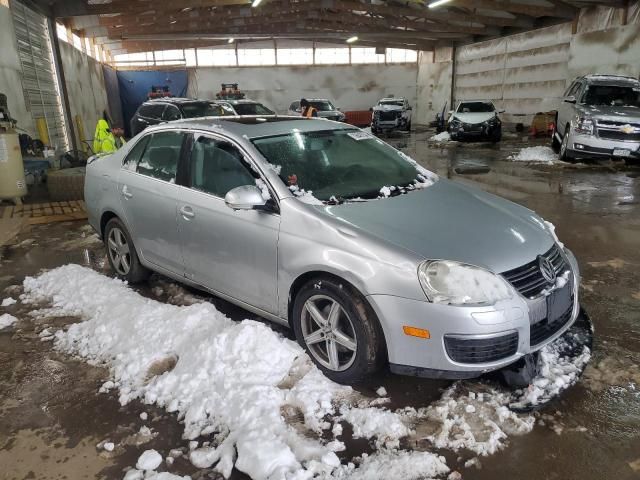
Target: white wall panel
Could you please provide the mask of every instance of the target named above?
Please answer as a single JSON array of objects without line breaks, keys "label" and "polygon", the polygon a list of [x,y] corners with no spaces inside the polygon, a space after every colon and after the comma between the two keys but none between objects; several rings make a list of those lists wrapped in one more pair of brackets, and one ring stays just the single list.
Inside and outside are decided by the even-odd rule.
[{"label": "white wall panel", "polygon": [[189,70],[189,96],[207,99],[213,99],[221,83],[238,82],[240,88],[249,97],[264,103],[280,113],[285,113],[292,102],[304,97],[328,98],[334,102],[336,106],[344,110],[367,110],[381,98],[390,95],[407,97],[411,105],[416,104],[416,87],[417,65],[346,65],[344,66],[297,66],[243,67],[201,67]]}]

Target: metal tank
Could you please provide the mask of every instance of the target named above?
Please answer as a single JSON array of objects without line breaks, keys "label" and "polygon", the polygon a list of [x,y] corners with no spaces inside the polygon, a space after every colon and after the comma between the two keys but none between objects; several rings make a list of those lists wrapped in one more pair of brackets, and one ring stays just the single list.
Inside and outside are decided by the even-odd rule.
[{"label": "metal tank", "polygon": [[22,158],[18,135],[9,122],[0,122],[0,200],[7,199],[13,200],[17,204],[21,204],[21,198],[27,194],[27,188],[25,180],[23,159]]}]

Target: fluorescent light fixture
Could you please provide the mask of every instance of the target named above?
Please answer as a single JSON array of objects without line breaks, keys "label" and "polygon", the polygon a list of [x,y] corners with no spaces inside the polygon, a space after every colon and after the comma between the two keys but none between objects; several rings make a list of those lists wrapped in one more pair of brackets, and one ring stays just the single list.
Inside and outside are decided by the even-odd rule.
[{"label": "fluorescent light fixture", "polygon": [[345,41],[348,43],[353,43],[357,41],[358,40],[358,36],[353,36],[349,38]]},{"label": "fluorescent light fixture", "polygon": [[447,3],[451,1],[452,0],[437,0],[433,2],[429,4],[428,3],[428,8],[435,8]]},{"label": "fluorescent light fixture", "polygon": [[253,0],[253,2],[251,6],[254,7],[255,7],[259,6],[262,1],[263,0]]},{"label": "fluorescent light fixture", "polygon": [[232,44],[234,42],[234,38],[229,38],[228,41],[229,44]]}]

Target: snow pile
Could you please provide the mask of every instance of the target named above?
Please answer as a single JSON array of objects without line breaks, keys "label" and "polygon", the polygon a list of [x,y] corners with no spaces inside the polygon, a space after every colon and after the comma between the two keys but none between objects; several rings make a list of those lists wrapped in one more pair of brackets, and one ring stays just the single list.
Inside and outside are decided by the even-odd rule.
[{"label": "snow pile", "polygon": [[410,452],[384,451],[376,455],[363,455],[362,460],[358,468],[354,470],[354,465],[350,464],[341,468],[334,474],[334,478],[353,480],[388,480],[392,479],[413,480],[431,480],[442,476],[449,472],[444,457],[427,452]]},{"label": "snow pile", "polygon": [[11,297],[6,297],[8,298],[3,299],[1,303],[0,302],[0,307],[7,307],[13,305],[17,303],[17,301]]},{"label": "snow pile", "polygon": [[140,455],[136,464],[136,468],[139,470],[156,470],[161,464],[163,459],[161,455],[155,450],[148,450]]},{"label": "snow pile", "polygon": [[516,154],[509,156],[508,159],[512,161],[522,161],[529,162],[546,163],[550,164],[556,162],[557,158],[557,154],[549,147],[545,146],[536,146],[532,147],[527,147],[523,148]]},{"label": "snow pile", "polygon": [[514,413],[507,406],[511,400],[510,395],[491,389],[481,392],[464,392],[465,384],[459,381],[448,389],[438,401],[426,408],[418,410],[407,409],[405,414],[408,419],[414,418],[418,423],[417,433],[438,448],[444,448],[456,451],[466,449],[482,456],[491,455],[504,448],[507,436],[527,433],[532,430],[535,420],[532,416],[525,416]]},{"label": "snow pile", "polygon": [[445,131],[442,132],[433,136],[429,138],[429,141],[438,143],[442,143],[450,141],[451,139],[449,132]]},{"label": "snow pile", "polygon": [[5,313],[5,314],[0,315],[0,330],[12,326],[16,321],[17,323],[17,318],[9,314]]},{"label": "snow pile", "polygon": [[[337,392],[347,395],[352,389],[331,383],[313,366],[297,344],[281,337],[268,327],[255,321],[232,322],[207,302],[182,307],[160,303],[140,296],[121,282],[76,265],[68,265],[48,272],[36,278],[25,278],[25,293],[21,298],[25,303],[52,302],[52,308],[46,309],[46,315],[74,315],[87,319],[55,334],[55,347],[62,351],[81,356],[93,364],[110,366],[114,386],[118,386],[122,405],[138,398],[149,404],[154,403],[178,414],[184,422],[184,438],[193,440],[201,435],[216,434],[216,447],[201,448],[190,453],[193,463],[202,468],[217,464],[217,469],[227,477],[234,466],[256,479],[279,478],[310,466],[323,466],[330,471],[339,463],[334,452],[344,449],[342,442],[328,442],[305,438],[286,422],[281,413],[283,406],[290,404],[301,410],[310,428],[330,428],[330,423],[321,421],[325,415],[335,414],[332,399]],[[306,368],[300,367],[292,389],[284,388],[281,384],[288,380],[295,362],[301,356]]]},{"label": "snow pile", "polygon": [[564,244],[560,241],[556,233],[556,229],[555,225],[548,221],[544,221],[544,224],[551,234],[557,244],[561,249],[564,248]]},{"label": "snow pile", "polygon": [[[540,351],[539,366],[540,373],[536,377],[528,388],[514,393],[514,398],[510,404],[510,408],[519,408],[537,405],[546,402],[577,382],[581,373],[591,358],[591,352],[581,339],[579,334],[570,330],[566,335],[546,346]],[[576,349],[576,345],[581,345],[581,350],[576,354],[567,354]]]},{"label": "snow pile", "polygon": [[301,189],[296,185],[292,185],[288,187],[292,192],[296,198],[305,203],[312,205],[323,205],[323,202],[315,197],[312,191],[308,191]]},{"label": "snow pile", "polygon": [[353,426],[353,434],[354,438],[371,438],[376,437],[376,444],[378,447],[385,446],[393,448],[398,448],[400,439],[408,435],[412,432],[405,424],[402,417],[395,413],[385,410],[372,407],[367,408],[344,408],[341,410],[342,416],[337,420],[345,420]]}]

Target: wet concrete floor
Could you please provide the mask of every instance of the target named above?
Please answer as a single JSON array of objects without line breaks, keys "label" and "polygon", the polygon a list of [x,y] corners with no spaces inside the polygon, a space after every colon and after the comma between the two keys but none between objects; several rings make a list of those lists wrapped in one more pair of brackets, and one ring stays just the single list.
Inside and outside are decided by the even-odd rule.
[{"label": "wet concrete floor", "polygon": [[[580,383],[538,412],[538,422],[532,433],[510,438],[508,448],[468,468],[456,464],[456,456],[447,455],[450,466],[460,471],[465,479],[519,478],[524,479],[640,479],[640,192],[639,169],[609,162],[582,165],[542,165],[507,162],[506,157],[524,146],[547,144],[543,139],[530,142],[511,136],[500,144],[450,144],[435,146],[426,142],[430,134],[422,132],[388,140],[440,175],[479,186],[531,208],[556,225],[558,234],[580,260],[583,278],[581,301],[596,326],[594,356]],[[77,320],[71,319],[40,320],[29,318],[29,308],[20,304],[0,309],[19,318],[17,325],[0,332],[0,479],[73,479],[86,478],[119,479],[145,449],[154,448],[165,454],[172,448],[185,447],[180,422],[163,410],[136,402],[121,407],[115,394],[98,393],[99,386],[108,379],[108,371],[54,352],[50,343],[40,341],[38,332]],[[23,277],[67,263],[79,263],[109,274],[102,246],[81,221],[34,227],[22,233],[10,246],[0,247],[0,298],[19,295]],[[382,374],[360,389],[372,395],[377,387],[384,384],[395,406],[424,407],[437,398],[448,383]],[[170,303],[186,303],[199,292],[187,291],[155,275],[149,284],[140,288],[140,293]],[[199,471],[179,456],[170,471],[198,478],[218,478],[210,471]],[[254,318],[251,314],[218,299],[205,296],[232,319]],[[347,441],[348,452],[367,451],[366,440]],[[468,167],[490,167],[487,174],[456,174]],[[112,452],[95,447],[106,440],[117,444]],[[145,422],[139,417],[143,411],[149,416]],[[235,471],[233,478],[247,478]]]}]

